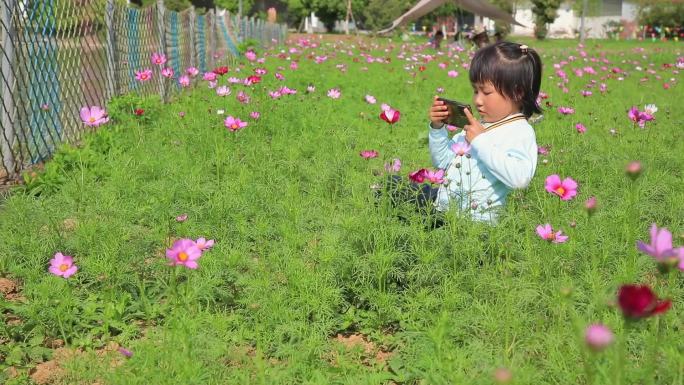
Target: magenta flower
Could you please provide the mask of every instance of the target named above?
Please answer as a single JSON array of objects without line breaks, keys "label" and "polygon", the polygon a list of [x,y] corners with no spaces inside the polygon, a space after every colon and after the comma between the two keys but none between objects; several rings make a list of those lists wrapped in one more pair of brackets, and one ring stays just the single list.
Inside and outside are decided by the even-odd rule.
[{"label": "magenta flower", "polygon": [[215,241],[213,240],[206,240],[206,239],[202,237],[203,238],[198,238],[195,242],[196,246],[203,252],[206,250],[210,249],[214,245]]},{"label": "magenta flower", "polygon": [[190,80],[189,76],[185,75],[183,75],[178,79],[178,83],[183,87],[188,87],[190,84]]},{"label": "magenta flower", "polygon": [[106,111],[102,108],[98,106],[92,106],[90,107],[82,107],[80,111],[80,117],[83,123],[88,126],[92,127],[96,127],[108,122],[109,118]]},{"label": "magenta flower", "polygon": [[122,347],[119,347],[117,351],[126,357],[129,358],[131,358],[133,355],[132,351],[129,350]]},{"label": "magenta flower", "polygon": [[211,82],[212,81],[216,81],[218,75],[216,73],[212,72],[205,72],[203,76],[203,80]]},{"label": "magenta flower", "polygon": [[664,228],[658,228],[656,224],[653,223],[650,232],[650,244],[647,244],[642,241],[637,241],[637,248],[642,252],[650,255],[655,258],[657,262],[667,262],[670,258],[675,257],[677,252],[673,248],[671,232]]},{"label": "magenta flower", "polygon": [[151,61],[153,65],[157,65],[161,66],[166,63],[167,59],[165,55],[162,53],[156,53],[156,52],[151,54]]},{"label": "magenta flower", "polygon": [[641,162],[637,161],[632,161],[626,166],[625,171],[629,177],[633,180],[634,180],[640,175],[642,171],[642,167]]},{"label": "magenta flower", "polygon": [[629,119],[636,123],[639,119],[639,115],[640,113],[637,107],[635,106],[632,106],[628,112],[628,115]]},{"label": "magenta flower", "polygon": [[376,158],[378,156],[378,152],[374,150],[365,150],[360,152],[360,156],[366,159]]},{"label": "magenta flower", "polygon": [[389,172],[396,172],[400,171],[401,167],[401,163],[400,159],[393,159],[392,163],[386,163],[384,166],[386,171]]},{"label": "magenta flower", "polygon": [[416,183],[422,183],[424,182],[427,169],[423,168],[408,174],[408,176],[410,180]]},{"label": "magenta flower", "polygon": [[562,234],[562,231],[558,230],[557,232],[554,232],[550,224],[546,223],[548,224],[542,225],[538,225],[536,229],[537,234],[543,239],[553,243],[562,243],[567,242],[568,236]]},{"label": "magenta flower", "polygon": [[554,174],[547,177],[545,181],[545,189],[549,192],[555,194],[559,196],[561,200],[569,200],[577,195],[577,182],[572,179],[573,178],[568,177],[561,181],[560,176],[556,174]]},{"label": "magenta flower", "polygon": [[370,95],[366,95],[365,97],[365,101],[369,104],[375,104],[376,102],[376,98],[374,96]]},{"label": "magenta flower", "polygon": [[135,77],[137,81],[144,82],[150,80],[152,77],[152,70],[150,69],[143,69],[145,70],[135,72]]},{"label": "magenta flower", "polygon": [[224,123],[225,127],[229,130],[233,132],[237,131],[247,126],[249,124],[246,122],[242,121],[238,118],[236,118],[232,116],[228,116],[225,120]]},{"label": "magenta flower", "polygon": [[166,257],[170,260],[169,265],[173,266],[182,265],[190,269],[197,269],[198,267],[197,261],[201,256],[202,252],[193,240],[189,239],[180,239],[175,241],[172,248],[166,250]]},{"label": "magenta flower", "polygon": [[453,78],[458,76],[458,72],[454,70],[449,70],[447,74],[448,76]]},{"label": "magenta flower", "polygon": [[260,117],[260,112],[255,111],[251,111],[253,112],[250,112],[250,117],[255,120],[258,120]]},{"label": "magenta flower", "polygon": [[250,50],[246,52],[245,53],[245,58],[250,61],[255,61],[257,58],[257,56],[255,52],[251,50]]},{"label": "magenta flower", "polygon": [[338,99],[341,95],[341,93],[339,89],[334,88],[329,90],[328,89],[327,96],[333,99]]},{"label": "magenta flower", "polygon": [[174,72],[173,68],[169,67],[166,67],[161,70],[161,75],[166,78],[171,78],[174,76]]},{"label": "magenta flower", "polygon": [[549,153],[549,148],[544,146],[538,146],[538,154],[543,155],[548,155]]},{"label": "magenta flower", "polygon": [[458,156],[463,156],[469,153],[470,149],[470,145],[466,142],[464,142],[458,141],[460,142],[453,143],[451,146],[451,150]]},{"label": "magenta flower", "polygon": [[567,115],[574,114],[575,110],[573,108],[567,107],[559,107],[558,110],[558,112],[564,115]]},{"label": "magenta flower", "polygon": [[442,169],[436,170],[438,171],[427,170],[424,172],[424,176],[426,180],[427,180],[432,184],[440,184],[444,183],[444,175],[445,171]]},{"label": "magenta flower", "polygon": [[578,133],[585,133],[587,129],[582,123],[577,123],[575,126],[576,129]]},{"label": "magenta flower", "polygon": [[614,339],[614,336],[612,332],[607,326],[600,324],[594,324],[587,327],[585,331],[585,341],[588,347],[593,350],[597,352],[601,351],[611,345]]},{"label": "magenta flower", "polygon": [[73,262],[73,258],[70,256],[64,256],[61,252],[57,252],[54,256],[54,258],[50,260],[49,272],[57,276],[60,276],[64,278],[68,278],[77,272],[78,268]]},{"label": "magenta flower", "polygon": [[193,78],[199,74],[199,69],[196,68],[191,66],[186,69],[186,74],[191,77],[193,77]]},{"label": "magenta flower", "polygon": [[177,222],[183,222],[187,220],[188,216],[188,214],[186,213],[179,215],[175,218]]}]

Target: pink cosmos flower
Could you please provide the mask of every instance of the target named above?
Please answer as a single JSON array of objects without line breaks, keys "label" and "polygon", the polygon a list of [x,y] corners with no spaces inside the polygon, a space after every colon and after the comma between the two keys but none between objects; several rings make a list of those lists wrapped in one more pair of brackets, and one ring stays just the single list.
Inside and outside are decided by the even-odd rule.
[{"label": "pink cosmos flower", "polygon": [[283,75],[281,73],[277,72],[274,75],[276,79],[281,81],[285,79]]},{"label": "pink cosmos flower", "polygon": [[341,93],[339,89],[334,88],[329,90],[328,89],[327,96],[333,99],[338,99],[341,95]]},{"label": "pink cosmos flower", "polygon": [[174,72],[173,68],[169,67],[166,67],[161,70],[161,75],[166,78],[171,78],[174,76]]},{"label": "pink cosmos flower", "polygon": [[119,347],[118,350],[118,352],[125,356],[125,357],[130,358],[133,356],[133,352],[125,348],[121,347]]},{"label": "pink cosmos flower", "polygon": [[424,172],[424,176],[426,180],[427,180],[432,184],[440,184],[444,183],[444,175],[445,171],[442,169],[436,170],[438,171],[427,170]]},{"label": "pink cosmos flower", "polygon": [[612,332],[607,326],[600,324],[592,324],[586,328],[585,333],[585,341],[588,347],[593,350],[597,352],[601,351],[611,345],[614,339],[614,336]]},{"label": "pink cosmos flower", "polygon": [[298,68],[298,62],[294,61],[291,61],[290,65],[290,69],[293,70],[297,70]]},{"label": "pink cosmos flower", "polygon": [[451,146],[451,150],[458,156],[463,156],[469,153],[470,149],[470,145],[466,142],[458,141],[460,142],[453,143]]},{"label": "pink cosmos flower", "polygon": [[578,133],[585,133],[587,129],[582,123],[577,123],[575,127]]},{"label": "pink cosmos flower", "polygon": [[400,117],[400,111],[389,108],[390,109],[384,110],[382,111],[379,116],[382,120],[386,121],[390,125],[394,124],[399,121]]},{"label": "pink cosmos flower", "polygon": [[246,52],[245,53],[245,58],[250,61],[255,61],[257,58],[257,56],[255,52],[251,50],[250,50]]},{"label": "pink cosmos flower", "polygon": [[88,126],[93,127],[97,127],[109,121],[109,118],[106,111],[102,108],[98,106],[92,106],[90,107],[82,107],[80,111],[80,117],[83,123]]},{"label": "pink cosmos flower", "polygon": [[68,278],[77,272],[78,268],[73,262],[72,256],[64,256],[61,252],[57,252],[54,256],[54,258],[50,260],[49,272],[57,276],[60,276],[64,278]]},{"label": "pink cosmos flower", "polygon": [[650,232],[650,244],[647,244],[641,241],[637,241],[637,248],[642,252],[650,255],[655,258],[657,262],[665,262],[669,259],[676,256],[676,252],[673,248],[671,232],[664,228],[658,228],[656,224],[653,223]]},{"label": "pink cosmos flower", "polygon": [[459,75],[457,71],[453,70],[449,70],[447,74],[448,76],[454,78],[452,77],[457,77]]},{"label": "pink cosmos flower", "polygon": [[239,91],[236,97],[236,98],[240,103],[247,104],[250,102],[250,98],[245,92],[241,91]]},{"label": "pink cosmos flower", "polygon": [[307,93],[313,93],[315,90],[315,86],[311,84],[310,83],[307,87]]},{"label": "pink cosmos flower", "polygon": [[376,98],[374,96],[370,95],[366,95],[365,97],[365,101],[369,104],[375,104],[376,102]]},{"label": "pink cosmos flower", "polygon": [[216,73],[212,72],[205,72],[203,76],[203,80],[208,81],[216,81],[218,75]]},{"label": "pink cosmos flower", "polygon": [[198,267],[197,261],[201,256],[202,252],[200,249],[192,239],[180,239],[175,241],[172,247],[166,250],[166,257],[170,260],[169,265],[173,266],[182,265],[190,269],[197,269]]},{"label": "pink cosmos flower", "polygon": [[287,86],[283,86],[277,91],[279,92],[283,95],[293,95],[297,93],[297,91],[293,89],[288,88]]},{"label": "pink cosmos flower", "polygon": [[225,86],[220,86],[216,88],[216,94],[221,97],[223,97],[227,96],[231,94],[231,91],[229,87]]},{"label": "pink cosmos flower", "polygon": [[242,121],[238,118],[236,118],[232,116],[228,116],[225,120],[224,123],[225,127],[229,130],[233,132],[237,131],[247,126],[249,124],[246,122]]},{"label": "pink cosmos flower", "polygon": [[202,237],[203,238],[198,238],[195,242],[196,246],[198,247],[200,251],[205,252],[203,251],[207,250],[213,246],[215,241],[213,240],[206,240],[206,239]]},{"label": "pink cosmos flower", "polygon": [[592,91],[584,90],[582,90],[581,93],[582,96],[587,97],[592,95],[593,94]]},{"label": "pink cosmos flower", "polygon": [[641,162],[637,161],[632,161],[626,166],[625,171],[630,178],[635,179],[640,175],[642,171],[642,167]]},{"label": "pink cosmos flower", "polygon": [[136,73],[135,77],[137,81],[144,82],[150,80],[152,77],[152,70],[150,69],[145,69],[143,70],[134,72]]},{"label": "pink cosmos flower", "polygon": [[161,66],[166,63],[167,59],[165,55],[162,53],[156,53],[156,52],[151,54],[151,61],[153,65],[156,65]]},{"label": "pink cosmos flower", "polygon": [[185,75],[182,75],[178,80],[179,85],[181,85],[181,87],[188,87],[190,84],[190,80],[189,76]]},{"label": "pink cosmos flower", "polygon": [[593,196],[588,199],[585,202],[584,206],[588,213],[591,214],[596,210],[597,204],[597,198],[594,196]]},{"label": "pink cosmos flower", "polygon": [[549,153],[549,148],[544,146],[538,146],[538,154],[543,155],[548,155]]},{"label": "pink cosmos flower", "polygon": [[269,96],[273,99],[277,99],[281,97],[282,96],[280,92],[278,91],[269,91]]},{"label": "pink cosmos flower", "polygon": [[384,166],[386,171],[391,172],[396,172],[400,171],[401,167],[401,163],[400,159],[398,159],[394,158],[391,164],[390,163],[386,163]]},{"label": "pink cosmos flower", "polygon": [[196,68],[191,66],[186,69],[186,74],[189,76],[194,78],[195,77],[199,74],[199,69]]},{"label": "pink cosmos flower", "polygon": [[267,74],[268,72],[268,70],[264,68],[255,68],[254,71],[256,75],[262,76]]},{"label": "pink cosmos flower", "polygon": [[567,107],[559,107],[558,110],[558,112],[564,115],[567,115],[574,114],[575,110],[573,108]]},{"label": "pink cosmos flower", "polygon": [[381,106],[380,105],[382,111],[392,110],[391,106],[385,103],[382,103]]},{"label": "pink cosmos flower", "polygon": [[177,222],[183,222],[187,220],[188,216],[188,214],[186,213],[182,213],[184,214],[179,215],[175,218]]},{"label": "pink cosmos flower", "polygon": [[576,181],[569,177],[568,177],[561,181],[560,176],[556,174],[554,174],[547,177],[545,181],[545,187],[546,191],[559,196],[561,200],[569,200],[577,195],[577,188],[578,186]]},{"label": "pink cosmos flower", "polygon": [[378,156],[378,152],[374,150],[365,150],[360,152],[360,156],[366,159],[376,158]]},{"label": "pink cosmos flower", "polygon": [[260,117],[260,112],[255,111],[251,111],[253,112],[250,112],[250,117],[255,120],[258,120]]},{"label": "pink cosmos flower", "polygon": [[553,232],[552,226],[548,223],[544,225],[538,225],[536,229],[537,234],[543,239],[553,243],[563,243],[567,241],[568,237],[562,234],[562,231]]}]

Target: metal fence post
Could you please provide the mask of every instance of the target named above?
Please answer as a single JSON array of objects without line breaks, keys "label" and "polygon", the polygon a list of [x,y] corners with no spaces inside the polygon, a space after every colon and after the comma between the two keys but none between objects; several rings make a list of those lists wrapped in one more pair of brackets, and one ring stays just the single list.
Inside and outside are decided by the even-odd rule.
[{"label": "metal fence post", "polygon": [[[166,24],[165,15],[165,8],[163,0],[157,0],[157,7],[158,15],[157,20],[159,39],[159,46],[162,53],[168,57],[166,50],[166,33],[165,22]],[[158,76],[160,88],[160,96],[163,103],[166,103],[167,99],[166,87],[165,78],[162,76]]]},{"label": "metal fence post", "polygon": [[107,75],[108,97],[105,99],[109,99],[118,94],[119,90],[118,77],[118,67],[116,39],[114,27],[114,17],[115,9],[114,0],[107,0],[105,11],[105,23],[107,31],[106,33]]},{"label": "metal fence post", "polygon": [[196,67],[196,59],[198,50],[197,49],[195,41],[196,39],[195,33],[196,17],[195,6],[191,6],[189,13],[189,34],[190,58],[190,66]]},{"label": "metal fence post", "polygon": [[17,171],[15,160],[12,151],[15,138],[14,126],[13,124],[16,108],[13,96],[14,72],[13,68],[14,54],[14,49],[13,42],[16,38],[13,24],[12,23],[12,11],[15,7],[15,0],[6,0],[6,7],[4,7],[1,17],[2,25],[6,26],[2,42],[2,50],[5,54],[0,57],[1,65],[0,63],[2,78],[2,98],[3,106],[1,123],[4,137],[0,139],[2,146],[3,164],[8,173],[8,177],[13,178]]}]

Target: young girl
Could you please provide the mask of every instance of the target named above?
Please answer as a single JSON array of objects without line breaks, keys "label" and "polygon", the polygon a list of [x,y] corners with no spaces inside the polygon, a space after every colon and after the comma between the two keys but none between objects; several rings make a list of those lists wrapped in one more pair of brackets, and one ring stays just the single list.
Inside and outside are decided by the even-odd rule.
[{"label": "young girl", "polygon": [[537,161],[537,145],[534,131],[527,120],[532,114],[541,112],[536,100],[540,89],[542,66],[539,55],[527,46],[509,42],[498,42],[478,50],[472,60],[469,75],[473,91],[473,106],[480,115],[481,121],[476,120],[466,108],[465,112],[470,122],[450,139],[443,120],[448,117],[447,106],[435,96],[429,111],[429,148],[434,167],[446,170],[444,183],[435,191],[427,195],[434,197],[434,205],[438,211],[445,211],[454,205],[462,212],[469,212],[474,220],[496,223],[498,209],[505,204],[507,195],[512,189],[525,188],[530,182],[535,173]]}]

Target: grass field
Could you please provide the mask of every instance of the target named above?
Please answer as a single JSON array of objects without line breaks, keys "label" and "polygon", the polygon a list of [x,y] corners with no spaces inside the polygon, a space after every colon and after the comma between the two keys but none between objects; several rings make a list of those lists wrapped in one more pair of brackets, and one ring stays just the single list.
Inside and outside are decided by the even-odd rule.
[{"label": "grass field", "polygon": [[[315,37],[306,43],[257,52],[265,64],[244,61],[219,80],[225,86],[230,75],[243,79],[257,67],[269,70],[260,83],[250,86],[230,84],[232,95],[221,97],[202,80],[166,105],[130,94],[107,105],[111,121],[86,137],[79,148],[65,146],[45,168],[6,195],[0,206],[0,356],[0,384],[482,384],[503,383],[526,384],[684,384],[684,282],[681,270],[660,274],[652,257],[638,251],[636,241],[648,242],[651,224],[670,229],[675,246],[684,246],[684,115],[681,70],[675,65],[684,48],[678,43],[589,41],[583,50],[575,41],[525,42],[544,56],[544,119],[534,124],[539,145],[548,148],[528,189],[513,192],[498,227],[471,222],[464,213],[450,212],[443,227],[432,230],[408,208],[392,209],[385,200],[376,201],[369,186],[384,179],[384,163],[401,158],[400,176],[431,165],[427,145],[427,111],[440,86],[445,97],[468,101],[472,93],[467,74],[468,52],[437,52],[410,42],[379,40],[320,42]],[[628,283],[648,284],[660,297],[672,299],[672,308],[663,314],[626,323],[615,301],[619,286]],[[197,270],[168,266],[165,252],[178,238],[212,238],[216,244],[203,252]],[[584,327],[600,322],[613,330],[616,342],[599,354],[586,349]],[[545,177],[555,174],[577,180],[579,194],[567,202],[544,190]],[[48,273],[49,262],[57,252],[72,256],[79,270],[67,279]],[[628,118],[629,108],[656,104],[655,119],[641,128]],[[548,223],[570,237],[566,243],[548,243],[535,233],[536,226]],[[401,111],[401,120],[391,127],[379,118],[381,102]],[[223,121],[229,114],[249,123],[236,133],[226,129]],[[641,161],[641,174],[632,180],[624,171],[630,161]],[[268,94],[284,85],[298,92],[273,99]],[[593,195],[598,201],[594,215],[588,215],[583,203]],[[567,76],[567,94],[553,65],[560,62]],[[358,153],[376,149],[379,157],[365,160]],[[249,104],[236,100],[239,90],[250,96]],[[575,114],[561,115],[558,107],[573,107]],[[335,87],[342,93],[337,100],[326,95]],[[365,95],[375,96],[377,104],[365,102]]]}]

